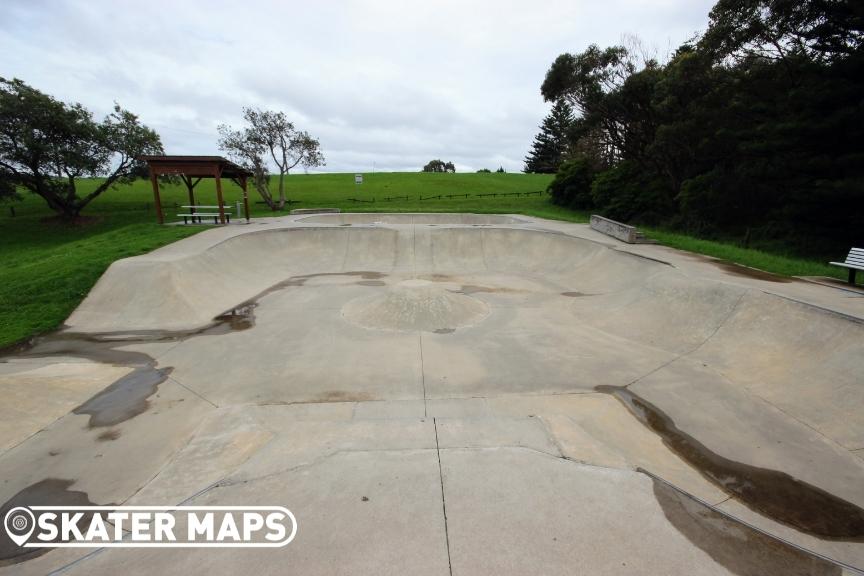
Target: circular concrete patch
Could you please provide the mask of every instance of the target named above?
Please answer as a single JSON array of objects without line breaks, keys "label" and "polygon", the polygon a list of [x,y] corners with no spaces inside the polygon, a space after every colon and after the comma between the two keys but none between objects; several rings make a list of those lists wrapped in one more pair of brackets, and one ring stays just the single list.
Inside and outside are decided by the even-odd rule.
[{"label": "circular concrete patch", "polygon": [[345,304],[342,309],[342,316],[348,321],[356,325],[371,329],[405,331],[420,330],[438,333],[476,324],[488,316],[489,308],[484,302],[467,295],[454,292],[429,281],[418,279],[410,279],[399,283],[384,292],[368,297],[357,298]]}]

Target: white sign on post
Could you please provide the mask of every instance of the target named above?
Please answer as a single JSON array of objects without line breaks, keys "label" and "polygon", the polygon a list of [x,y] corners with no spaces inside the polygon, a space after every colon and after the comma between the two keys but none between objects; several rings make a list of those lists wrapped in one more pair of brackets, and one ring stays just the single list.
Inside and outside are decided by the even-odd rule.
[{"label": "white sign on post", "polygon": [[363,175],[361,174],[355,174],[355,184],[362,184],[363,182]]}]

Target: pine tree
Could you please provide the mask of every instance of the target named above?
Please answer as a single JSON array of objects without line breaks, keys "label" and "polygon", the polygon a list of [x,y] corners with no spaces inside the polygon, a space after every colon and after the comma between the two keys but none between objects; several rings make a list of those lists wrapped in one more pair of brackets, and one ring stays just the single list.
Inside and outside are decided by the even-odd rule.
[{"label": "pine tree", "polygon": [[568,146],[568,135],[574,120],[572,108],[567,102],[562,99],[556,102],[549,114],[544,119],[540,129],[532,144],[532,148],[525,160],[524,173],[556,173],[560,164],[564,161]]}]

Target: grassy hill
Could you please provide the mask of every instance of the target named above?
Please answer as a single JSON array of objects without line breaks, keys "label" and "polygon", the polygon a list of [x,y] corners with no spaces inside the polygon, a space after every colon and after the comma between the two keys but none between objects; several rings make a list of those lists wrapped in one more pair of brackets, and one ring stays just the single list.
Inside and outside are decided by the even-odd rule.
[{"label": "grassy hill", "polygon": [[[364,184],[356,185],[353,174],[290,175],[285,179],[290,208],[336,207],[346,211],[377,212],[396,211],[508,213],[513,212],[528,213],[562,219],[583,219],[584,215],[551,205],[544,191],[551,179],[550,175],[528,174],[494,174],[380,173],[364,175]],[[104,221],[141,222],[156,222],[150,180],[139,180],[129,186],[104,193],[85,209],[84,214]],[[176,214],[183,211],[178,207],[189,203],[185,187],[181,185],[161,186],[161,198],[167,221],[178,221]],[[22,217],[35,216],[44,217],[50,215],[41,198],[29,195],[25,202],[15,205],[16,212]],[[200,204],[216,204],[214,180],[203,180],[196,188],[196,202]],[[273,214],[250,186],[250,206],[253,216],[265,216]],[[241,199],[240,188],[229,181],[223,181],[223,192],[226,203],[233,203]],[[85,194],[96,185],[96,180],[84,180],[79,185],[80,193]],[[275,178],[271,187],[276,188]]]}]

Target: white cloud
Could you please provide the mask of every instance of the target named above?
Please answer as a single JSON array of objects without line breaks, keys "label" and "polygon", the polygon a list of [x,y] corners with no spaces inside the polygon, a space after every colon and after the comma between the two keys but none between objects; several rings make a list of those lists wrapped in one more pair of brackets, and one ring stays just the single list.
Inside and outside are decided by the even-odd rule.
[{"label": "white cloud", "polygon": [[619,43],[624,33],[634,33],[663,54],[706,26],[711,2],[703,0],[614,0],[439,2],[373,1],[347,0],[340,2],[198,2],[111,0],[52,1],[6,0],[0,25],[0,76],[17,77],[63,100],[76,101],[103,115],[115,100],[139,115],[145,123],[160,132],[168,154],[218,154],[216,128],[220,123],[239,124],[242,106],[258,106],[282,110],[301,128],[320,138],[331,171],[381,170],[412,170],[438,156],[470,170],[502,165],[509,171],[517,171],[547,108],[538,90],[547,69],[558,53],[579,51],[594,43],[604,46]]}]

